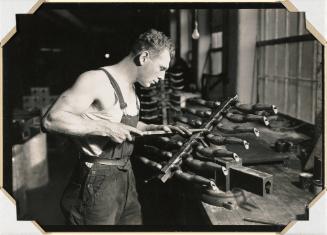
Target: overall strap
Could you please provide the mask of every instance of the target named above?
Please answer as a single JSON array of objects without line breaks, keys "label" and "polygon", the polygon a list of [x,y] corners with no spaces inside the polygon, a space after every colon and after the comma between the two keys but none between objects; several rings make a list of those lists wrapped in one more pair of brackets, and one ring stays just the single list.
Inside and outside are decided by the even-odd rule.
[{"label": "overall strap", "polygon": [[101,70],[106,73],[106,74],[110,81],[118,97],[119,103],[120,103],[120,107],[123,111],[127,106],[127,103],[125,102],[121,92],[121,90],[119,86],[115,80],[107,70],[103,68],[99,68],[99,70]]},{"label": "overall strap", "polygon": [[136,90],[134,84],[133,86],[136,100],[136,106],[139,113],[140,110],[140,102],[136,94]]}]

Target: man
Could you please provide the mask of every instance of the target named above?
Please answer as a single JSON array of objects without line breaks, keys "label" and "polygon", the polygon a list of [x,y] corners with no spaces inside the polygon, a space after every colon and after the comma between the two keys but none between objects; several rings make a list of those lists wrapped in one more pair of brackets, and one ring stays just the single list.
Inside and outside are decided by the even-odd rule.
[{"label": "man", "polygon": [[142,223],[140,205],[138,201],[134,177],[129,159],[133,149],[133,136],[142,135],[142,131],[162,129],[168,131],[176,131],[182,134],[190,134],[189,130],[183,127],[156,125],[148,125],[138,121],[139,103],[134,90],[134,83],[137,82],[146,88],[155,83],[160,79],[164,79],[165,73],[174,54],[174,47],[169,38],[162,33],[152,29],[140,35],[129,54],[117,64],[86,72],[80,75],[73,86],[62,94],[56,102],[45,115],[42,121],[44,129],[50,132],[55,132],[73,136],[80,149],[79,162],[74,172],[71,180],[63,195],[61,205],[69,224],[82,225],[140,224]]}]

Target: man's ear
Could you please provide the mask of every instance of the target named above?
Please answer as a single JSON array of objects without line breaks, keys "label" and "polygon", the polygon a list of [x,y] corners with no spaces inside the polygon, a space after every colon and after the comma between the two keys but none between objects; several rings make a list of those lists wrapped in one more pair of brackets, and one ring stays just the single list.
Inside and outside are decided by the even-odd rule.
[{"label": "man's ear", "polygon": [[137,66],[141,66],[143,65],[149,60],[150,56],[149,52],[148,51],[144,51],[140,53],[134,57],[134,62]]},{"label": "man's ear", "polygon": [[147,62],[150,57],[150,55],[148,51],[144,51],[142,52],[136,56],[134,60],[136,65],[138,66],[142,66],[143,65]]}]

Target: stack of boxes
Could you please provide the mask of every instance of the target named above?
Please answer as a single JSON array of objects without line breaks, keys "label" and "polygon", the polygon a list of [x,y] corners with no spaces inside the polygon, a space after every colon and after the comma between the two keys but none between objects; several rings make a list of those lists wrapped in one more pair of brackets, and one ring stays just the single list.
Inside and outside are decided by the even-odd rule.
[{"label": "stack of boxes", "polygon": [[51,96],[48,87],[33,87],[29,90],[31,91],[31,95],[29,96],[23,96],[23,109],[26,110],[41,109],[53,103],[57,97],[58,96]]}]

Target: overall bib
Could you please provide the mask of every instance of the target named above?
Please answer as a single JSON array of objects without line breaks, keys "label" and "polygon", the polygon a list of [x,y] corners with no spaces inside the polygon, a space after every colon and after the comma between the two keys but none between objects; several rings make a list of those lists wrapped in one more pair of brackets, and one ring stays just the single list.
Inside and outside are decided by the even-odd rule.
[{"label": "overall bib", "polygon": [[[80,160],[75,169],[69,184],[65,190],[61,202],[61,206],[68,223],[74,225],[138,225],[142,224],[141,208],[139,203],[135,185],[135,180],[131,165],[130,159],[133,149],[133,142],[127,140],[120,144],[110,141],[105,145],[101,155],[96,157],[88,156],[84,153],[80,154]],[[108,77],[114,89],[119,101],[120,107],[123,111],[121,123],[135,127],[139,119],[139,115],[133,116],[128,115],[124,112],[127,105],[124,100],[120,89],[118,85],[111,75],[105,69],[99,68],[104,71]],[[90,167],[85,163],[91,163]],[[137,101],[138,111],[139,105]]]}]

